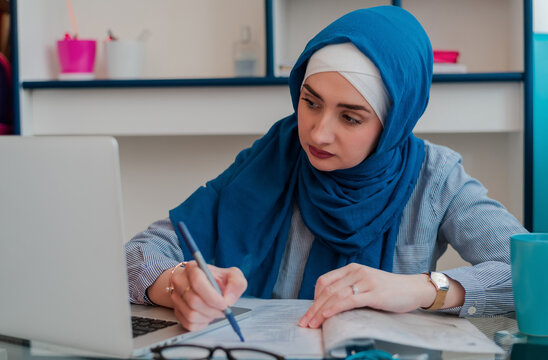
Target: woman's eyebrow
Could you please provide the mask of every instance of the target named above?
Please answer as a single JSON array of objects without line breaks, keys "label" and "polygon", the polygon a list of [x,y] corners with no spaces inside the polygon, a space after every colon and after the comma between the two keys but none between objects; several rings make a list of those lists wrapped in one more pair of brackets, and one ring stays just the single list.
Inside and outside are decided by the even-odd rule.
[{"label": "woman's eyebrow", "polygon": [[307,89],[312,95],[323,101],[323,99],[317,92],[313,90],[311,86],[307,84],[304,84],[303,87]]},{"label": "woman's eyebrow", "polygon": [[[372,113],[371,109],[369,109],[361,105],[351,104],[340,103],[336,105],[338,106],[336,107],[341,107],[352,110],[360,110],[365,111],[369,113]],[[323,98],[314,90],[313,90],[311,86],[307,84],[304,84],[303,87],[304,88],[314,96],[323,102]]]},{"label": "woman's eyebrow", "polygon": [[337,103],[337,107],[341,107],[350,109],[351,110],[361,110],[371,113],[371,110],[361,105],[339,103],[338,105]]}]

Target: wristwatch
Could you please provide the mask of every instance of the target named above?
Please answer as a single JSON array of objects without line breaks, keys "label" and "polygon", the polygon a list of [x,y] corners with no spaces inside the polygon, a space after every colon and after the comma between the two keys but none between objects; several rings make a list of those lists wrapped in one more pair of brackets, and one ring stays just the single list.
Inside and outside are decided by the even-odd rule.
[{"label": "wristwatch", "polygon": [[436,297],[433,303],[430,307],[422,309],[429,310],[438,310],[443,306],[447,292],[448,292],[450,283],[448,278],[445,274],[438,272],[430,272],[428,273],[423,273],[427,275],[428,279],[435,287],[437,291]]}]

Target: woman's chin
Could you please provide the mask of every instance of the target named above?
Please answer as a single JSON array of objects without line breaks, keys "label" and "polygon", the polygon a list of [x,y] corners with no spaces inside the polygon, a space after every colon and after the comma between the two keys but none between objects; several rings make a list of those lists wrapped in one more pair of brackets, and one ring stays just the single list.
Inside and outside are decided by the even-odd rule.
[{"label": "woman's chin", "polygon": [[336,170],[339,168],[333,163],[332,159],[319,159],[311,155],[308,155],[308,158],[311,165],[317,170],[327,172]]}]

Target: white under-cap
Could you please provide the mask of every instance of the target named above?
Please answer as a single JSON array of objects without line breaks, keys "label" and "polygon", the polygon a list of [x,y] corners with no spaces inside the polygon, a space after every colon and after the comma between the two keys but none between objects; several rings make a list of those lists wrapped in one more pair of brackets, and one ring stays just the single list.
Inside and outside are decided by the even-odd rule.
[{"label": "white under-cap", "polygon": [[366,56],[350,42],[328,45],[316,51],[310,58],[308,62],[303,82],[310,76],[317,73],[335,71],[339,73],[356,88],[371,106],[383,124],[390,107],[390,97],[384,85],[378,69],[368,57]]}]

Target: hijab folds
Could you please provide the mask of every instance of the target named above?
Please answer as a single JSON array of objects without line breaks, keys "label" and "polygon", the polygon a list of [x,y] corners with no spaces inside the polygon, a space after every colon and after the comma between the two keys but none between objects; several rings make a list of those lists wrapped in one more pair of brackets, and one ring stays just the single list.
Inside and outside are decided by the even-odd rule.
[{"label": "hijab folds", "polygon": [[[392,270],[395,244],[403,210],[416,184],[424,158],[424,143],[412,134],[412,130],[427,106],[432,75],[432,51],[429,39],[419,22],[407,11],[395,6],[383,6],[353,11],[330,24],[309,42],[293,68],[289,80],[290,92],[295,113],[277,122],[268,133],[238,155],[233,164],[220,175],[195,191],[188,199],[170,212],[170,218],[178,235],[185,259],[193,258],[175,224],[179,221],[185,221],[207,262],[220,267],[239,267],[248,281],[247,296],[271,298],[288,237],[294,202],[299,207],[304,223],[314,236],[298,297],[312,299],[317,278],[327,272],[353,262],[388,271]],[[383,129],[375,152],[354,168],[327,172],[319,171],[312,166],[300,144],[297,129],[297,108],[308,61],[316,51],[328,45],[350,42],[376,66],[390,100],[390,106],[383,117]]]}]

